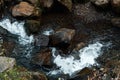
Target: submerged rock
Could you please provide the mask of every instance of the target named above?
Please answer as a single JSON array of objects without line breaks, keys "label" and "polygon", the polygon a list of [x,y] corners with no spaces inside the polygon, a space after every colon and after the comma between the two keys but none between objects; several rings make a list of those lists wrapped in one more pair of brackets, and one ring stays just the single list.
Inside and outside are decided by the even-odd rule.
[{"label": "submerged rock", "polygon": [[120,18],[113,18],[111,21],[113,26],[118,27],[120,28]]},{"label": "submerged rock", "polygon": [[52,56],[52,54],[50,49],[44,49],[42,50],[33,56],[32,60],[34,64],[36,64],[42,66],[42,65],[45,66],[51,66],[52,62],[51,64]]},{"label": "submerged rock", "polygon": [[14,66],[16,62],[14,58],[4,57],[0,56],[0,72],[2,72],[8,69],[13,68],[13,66]]},{"label": "submerged rock", "polygon": [[111,0],[91,0],[91,2],[97,6],[103,7],[108,6],[108,5],[110,1]]},{"label": "submerged rock", "polygon": [[27,32],[32,33],[38,33],[39,30],[41,26],[40,23],[40,21],[34,20],[26,20],[25,24],[26,30],[30,30]]},{"label": "submerged rock", "polygon": [[49,37],[45,35],[37,35],[39,36],[35,36],[35,44],[33,45],[38,46],[39,46],[43,47],[48,46],[49,41]]},{"label": "submerged rock", "polygon": [[74,36],[75,34],[75,30],[74,29],[62,28],[58,30],[55,32],[56,33],[52,35],[51,38],[52,44],[55,45],[62,43],[70,43],[70,42]]},{"label": "submerged rock", "polygon": [[32,16],[30,17],[39,16],[41,15],[40,9],[35,7],[30,4],[26,2],[20,2],[19,4],[15,5],[12,9],[12,15],[15,17],[27,17]]},{"label": "submerged rock", "polygon": [[111,3],[114,11],[118,13],[120,13],[120,0],[111,0]]}]

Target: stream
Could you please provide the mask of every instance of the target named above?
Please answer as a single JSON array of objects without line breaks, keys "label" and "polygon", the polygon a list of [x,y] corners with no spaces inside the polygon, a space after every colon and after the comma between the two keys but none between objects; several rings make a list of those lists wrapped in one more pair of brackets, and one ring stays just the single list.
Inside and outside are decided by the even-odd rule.
[{"label": "stream", "polygon": [[[59,75],[58,76],[62,74],[62,75],[64,74],[72,78],[76,74],[81,70],[84,68],[88,67],[90,68],[93,66],[101,66],[101,63],[98,61],[96,61],[97,58],[106,55],[108,51],[115,49],[113,50],[118,50],[120,46],[120,40],[119,38],[120,34],[118,33],[120,30],[119,30],[116,28],[111,27],[107,29],[101,28],[101,31],[98,30],[91,27],[80,27],[82,28],[77,32],[82,32],[84,33],[84,28],[87,32],[88,30],[87,34],[89,35],[89,39],[86,39],[86,41],[83,37],[83,40],[87,43],[86,46],[81,49],[74,55],[73,56],[71,51],[71,55],[69,55],[66,57],[64,57],[58,54],[55,53],[57,53],[57,49],[54,47],[50,47],[52,50],[53,63],[56,65],[55,68],[48,70],[50,71],[44,72],[49,76]],[[30,35],[28,36],[24,28],[24,21],[19,21],[11,22],[11,20],[6,18],[0,21],[0,26],[5,29],[9,32],[14,35],[17,35],[18,40],[16,44],[14,51],[13,49],[13,53],[11,56],[16,58],[19,65],[22,65],[30,69],[34,69],[35,67],[35,66],[31,64],[31,59],[32,55],[30,55],[34,53],[35,46],[33,45],[34,41],[34,35]],[[55,31],[54,30],[52,27],[49,28],[43,31],[43,34],[48,36]],[[78,28],[80,26],[81,26],[81,22],[78,21],[74,23],[75,27],[76,28]],[[36,67],[41,70],[43,69]],[[86,31],[85,33],[86,35]],[[52,23],[51,24],[52,26]],[[55,24],[54,25],[55,27]],[[79,41],[79,38],[78,39]]]}]

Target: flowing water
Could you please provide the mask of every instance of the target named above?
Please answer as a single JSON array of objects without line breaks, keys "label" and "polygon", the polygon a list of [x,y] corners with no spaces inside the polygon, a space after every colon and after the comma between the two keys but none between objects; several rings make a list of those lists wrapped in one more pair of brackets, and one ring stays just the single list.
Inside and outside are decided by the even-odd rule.
[{"label": "flowing water", "polygon": [[[100,64],[96,62],[96,58],[97,58],[104,53],[102,48],[106,49],[108,47],[112,45],[111,43],[115,44],[113,43],[116,41],[110,41],[111,38],[113,38],[118,39],[115,36],[117,35],[115,34],[114,38],[113,36],[104,37],[107,35],[108,35],[108,34],[98,35],[94,33],[95,34],[91,33],[94,34],[91,36],[95,36],[97,35],[96,39],[95,37],[91,38],[91,41],[88,41],[89,45],[88,43],[87,46],[79,50],[79,52],[75,55],[79,57],[79,59],[75,59],[75,57],[71,55],[70,55],[66,57],[64,57],[60,55],[55,55],[56,51],[56,50],[54,47],[52,50],[53,59],[53,63],[56,64],[57,67],[46,74],[48,74],[48,75],[65,74],[69,74],[69,76],[71,76],[78,72],[84,68],[87,67],[91,67],[93,65],[98,65]],[[23,65],[30,62],[31,61],[27,61],[31,58],[32,51],[34,47],[32,44],[33,42],[34,44],[34,39],[33,35],[28,36],[26,32],[25,33],[24,25],[24,21],[19,22],[17,21],[16,21],[12,23],[11,22],[9,19],[4,19],[0,21],[0,26],[7,30],[11,33],[15,35],[17,35],[19,40],[18,39],[19,44],[16,47],[16,49],[14,49],[13,53],[17,56],[18,60],[18,62],[22,63]],[[43,32],[44,35],[49,35],[55,32],[54,31],[53,29],[52,29],[50,29]],[[109,34],[109,35],[112,35],[113,33],[113,32]],[[109,41],[106,41],[106,39],[110,39],[109,40]],[[26,58],[28,58],[29,59],[25,61]],[[108,32],[112,32],[110,31],[112,30],[108,31]],[[120,40],[115,40],[118,41]],[[20,53],[17,53],[18,52]]]}]

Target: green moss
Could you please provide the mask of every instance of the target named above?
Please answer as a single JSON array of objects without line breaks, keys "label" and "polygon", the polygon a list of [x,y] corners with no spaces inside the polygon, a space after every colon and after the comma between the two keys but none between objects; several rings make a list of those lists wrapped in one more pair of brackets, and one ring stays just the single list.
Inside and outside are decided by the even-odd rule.
[{"label": "green moss", "polygon": [[[0,73],[0,80],[31,80],[32,78],[31,73],[28,71],[24,69],[21,68],[23,67],[15,67],[14,69],[8,70],[2,73]],[[21,70],[23,71],[20,71]]]},{"label": "green moss", "polygon": [[40,72],[36,72],[38,73],[29,71],[28,70],[24,68],[19,66],[16,66],[12,69],[4,71],[6,72],[0,73],[0,80],[37,80],[35,79],[40,80],[47,80],[46,76],[42,73]]}]

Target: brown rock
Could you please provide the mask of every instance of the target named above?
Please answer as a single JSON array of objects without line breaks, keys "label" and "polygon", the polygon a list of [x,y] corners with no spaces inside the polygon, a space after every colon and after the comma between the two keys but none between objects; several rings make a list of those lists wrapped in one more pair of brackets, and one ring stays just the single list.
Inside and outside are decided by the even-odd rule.
[{"label": "brown rock", "polygon": [[71,11],[72,7],[72,0],[57,0],[65,6]]},{"label": "brown rock", "polygon": [[118,27],[120,28],[120,18],[113,18],[111,21],[113,26]]},{"label": "brown rock", "polygon": [[108,5],[110,1],[111,0],[91,0],[91,2],[97,6],[103,7]]},{"label": "brown rock", "polygon": [[73,29],[62,28],[58,30],[55,32],[56,33],[51,36],[53,46],[54,45],[64,42],[62,43],[70,43],[70,42],[75,34],[75,30]]},{"label": "brown rock", "polygon": [[33,63],[39,65],[47,66],[51,66],[52,55],[51,50],[47,49],[44,49],[40,51],[40,52],[33,56]]},{"label": "brown rock", "polygon": [[111,0],[111,3],[114,11],[118,13],[120,13],[120,0]]},{"label": "brown rock", "polygon": [[35,16],[40,16],[40,12],[41,13],[39,8],[37,8],[26,2],[20,2],[19,4],[15,5],[12,9],[12,14],[14,17],[18,17],[21,16],[19,17],[23,16],[22,17]]}]

